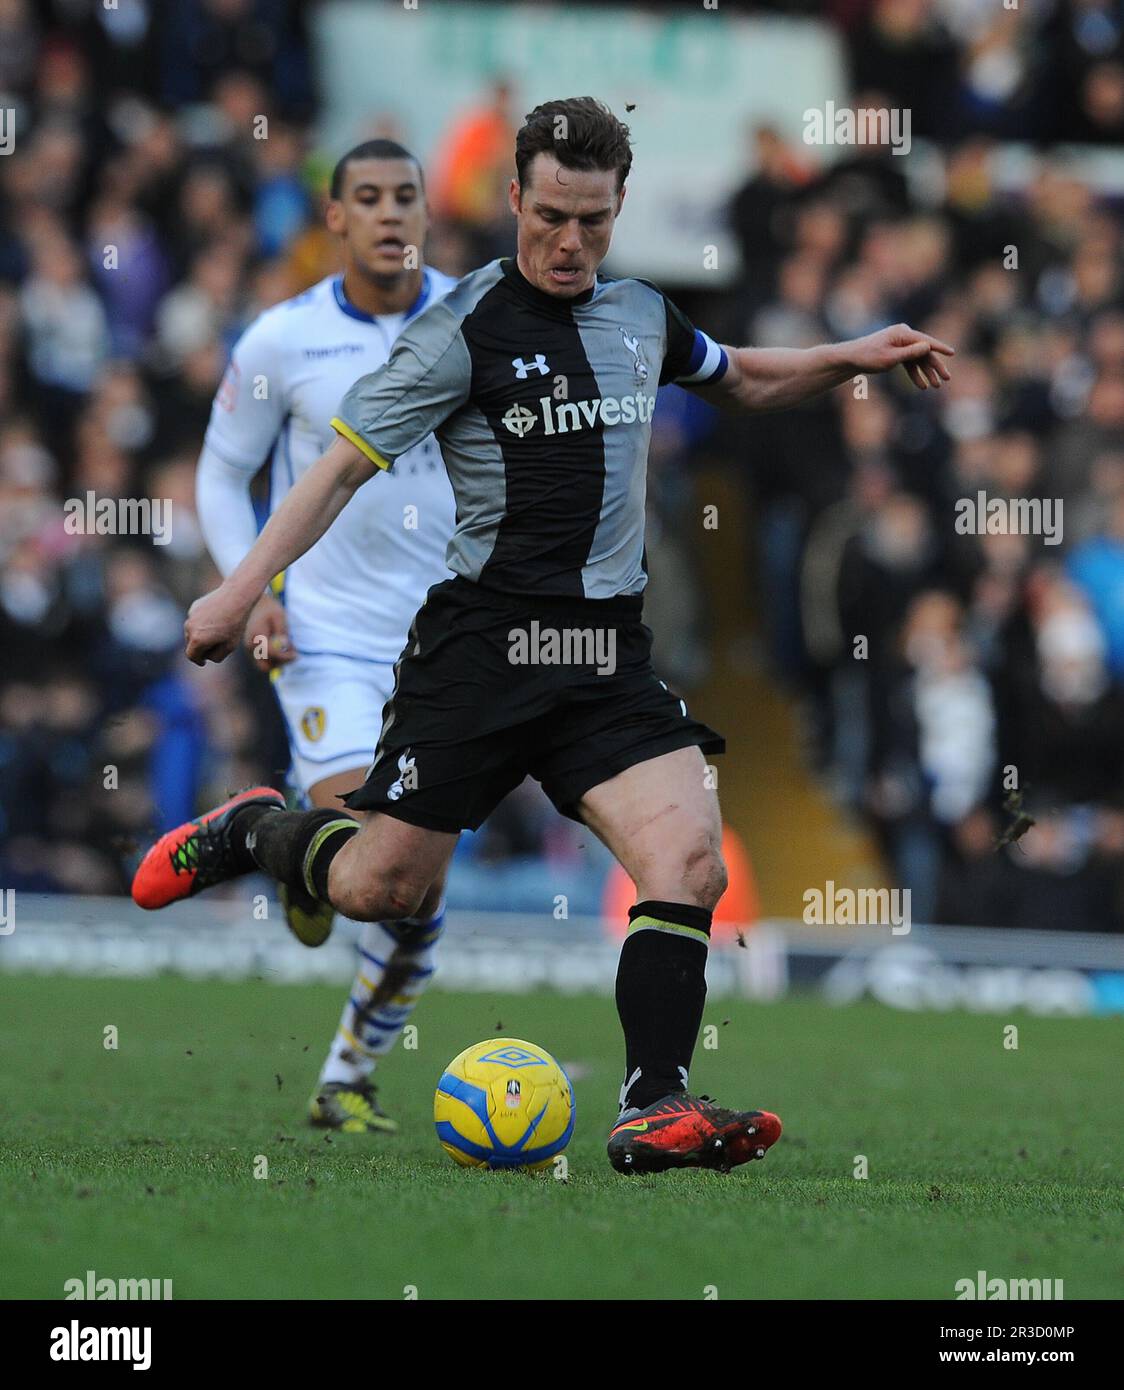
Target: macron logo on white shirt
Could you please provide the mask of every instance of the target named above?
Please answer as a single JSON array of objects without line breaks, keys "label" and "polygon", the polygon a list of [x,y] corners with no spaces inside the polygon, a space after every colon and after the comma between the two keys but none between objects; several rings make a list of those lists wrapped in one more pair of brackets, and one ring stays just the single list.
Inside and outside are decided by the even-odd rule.
[{"label": "macron logo on white shirt", "polygon": [[352,355],[363,354],[365,350],[363,344],[353,343],[347,343],[336,346],[314,347],[307,347],[303,349],[303,356],[307,359],[317,360],[336,357],[343,355]]}]

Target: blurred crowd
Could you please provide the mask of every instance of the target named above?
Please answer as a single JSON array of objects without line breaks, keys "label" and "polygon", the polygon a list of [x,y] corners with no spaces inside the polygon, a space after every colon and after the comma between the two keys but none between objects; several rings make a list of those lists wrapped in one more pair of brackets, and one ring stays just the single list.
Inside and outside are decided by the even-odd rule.
[{"label": "blurred crowd", "polygon": [[[762,125],[750,133],[745,180],[728,207],[745,268],[735,294],[676,296],[726,341],[796,346],[861,334],[903,318],[958,345],[954,384],[940,393],[914,393],[902,379],[870,381],[864,397],[844,389],[793,414],[717,423],[685,392],[663,392],[653,444],[651,550],[660,668],[686,690],[706,675],[706,630],[690,543],[672,523],[691,493],[683,460],[704,449],[736,462],[752,496],[757,574],[773,667],[808,711],[809,755],[842,804],[870,820],[919,920],[1103,929],[1124,924],[1124,290],[1120,210],[1071,177],[1048,152],[1017,194],[996,185],[995,139],[1118,141],[1124,128],[1124,4],[1023,0],[1016,10],[974,0],[832,0],[745,8],[829,15],[845,40],[858,104],[909,104],[915,135],[940,142],[921,182],[882,150],[857,147],[824,174],[813,151]],[[215,580],[194,516],[193,470],[212,400],[233,341],[256,314],[337,268],[322,216],[332,158],[312,138],[320,103],[309,61],[312,5],[293,0],[0,0],[0,651],[0,881],[11,888],[123,892],[141,844],[236,786],[284,774],[288,751],[269,689],[242,661],[196,671],[180,657],[184,609]],[[517,85],[499,80],[450,125],[427,170],[435,221],[427,256],[455,275],[512,248],[501,199],[520,111]],[[577,848],[538,801],[523,799],[493,819],[474,851],[481,866],[545,852],[572,868]],[[978,495],[1063,499],[1063,537],[956,532],[956,500]],[[170,500],[168,540],[68,528],[61,503],[88,496]],[[386,134],[410,144],[409,119],[375,109],[357,139]],[[1016,839],[1020,814],[1037,820],[1036,834]]]},{"label": "blurred crowd", "polygon": [[[0,883],[30,891],[126,892],[138,855],[157,833],[249,782],[282,783],[289,761],[284,730],[268,684],[240,657],[199,672],[182,659],[182,625],[188,603],[218,582],[195,517],[194,469],[211,405],[235,340],[261,311],[339,269],[338,249],[323,225],[329,177],[339,150],[325,151],[314,140],[319,101],[310,68],[312,4],[299,0],[116,0],[0,0],[0,650]],[[454,276],[513,249],[513,227],[501,213],[518,118],[507,83],[499,79],[449,129],[427,172],[434,219],[426,256]],[[536,788],[526,788],[465,849],[462,877],[476,906],[541,897],[541,860],[548,857],[574,912],[596,912],[604,864],[571,823],[561,824]],[[128,516],[73,518],[68,506],[129,498],[168,507],[166,534],[156,538]],[[410,138],[395,114],[376,108],[355,138]]]},{"label": "blurred crowd", "polygon": [[853,383],[794,412],[725,422],[718,448],[738,461],[752,496],[757,560],[771,665],[805,704],[810,755],[840,802],[873,825],[900,885],[911,888],[913,920],[1091,930],[1120,929],[1124,921],[1124,230],[1119,209],[1046,157],[1019,191],[997,187],[995,145],[979,135],[944,147],[938,178],[911,185],[885,147],[858,147],[823,175],[769,127],[753,131],[752,173],[731,201],[731,215],[749,272],[726,330],[733,340],[790,347],[855,337],[903,320],[957,346],[952,382],[940,391],[916,392],[902,373]]},{"label": "blurred crowd", "polygon": [[887,94],[893,105],[910,107],[914,134],[951,142],[973,134],[1040,142],[1119,143],[1124,137],[1124,11],[1117,0],[950,0],[777,0],[751,8],[833,20],[845,38],[855,90],[876,89]]}]

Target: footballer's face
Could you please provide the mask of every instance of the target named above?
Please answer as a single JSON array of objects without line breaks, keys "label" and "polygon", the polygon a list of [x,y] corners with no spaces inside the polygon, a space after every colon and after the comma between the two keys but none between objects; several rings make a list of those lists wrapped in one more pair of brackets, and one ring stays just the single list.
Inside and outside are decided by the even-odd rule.
[{"label": "footballer's face", "polygon": [[402,275],[409,248],[413,248],[412,269],[421,265],[421,253],[429,223],[420,170],[412,160],[371,158],[349,161],[344,170],[341,197],[330,201],[326,221],[330,230],[343,239],[346,262],[378,282],[390,283]]},{"label": "footballer's face", "polygon": [[567,299],[592,287],[597,269],[609,250],[613,227],[625,194],[623,188],[618,194],[616,170],[575,170],[563,167],[552,153],[540,152],[533,159],[527,169],[527,182],[523,187],[513,178],[509,194],[511,208],[517,219],[517,263],[524,277],[542,291]]}]

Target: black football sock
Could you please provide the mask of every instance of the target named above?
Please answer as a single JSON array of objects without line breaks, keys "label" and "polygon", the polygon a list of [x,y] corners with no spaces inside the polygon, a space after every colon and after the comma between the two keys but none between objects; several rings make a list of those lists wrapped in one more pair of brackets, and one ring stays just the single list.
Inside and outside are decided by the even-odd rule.
[{"label": "black football sock", "polygon": [[257,807],[249,807],[235,816],[236,833],[244,833],[247,849],[254,863],[272,877],[292,888],[328,903],[328,873],[332,859],[359,829],[358,821],[348,815],[326,808],[302,812],[278,811]]},{"label": "black football sock", "polygon": [[630,909],[628,934],[620,955],[616,983],[617,1009],[625,1035],[626,1069],[620,1108],[644,1108],[671,1093],[685,1091],[693,1051],[701,1023],[706,994],[705,973],[712,913],[693,905],[647,900]]}]

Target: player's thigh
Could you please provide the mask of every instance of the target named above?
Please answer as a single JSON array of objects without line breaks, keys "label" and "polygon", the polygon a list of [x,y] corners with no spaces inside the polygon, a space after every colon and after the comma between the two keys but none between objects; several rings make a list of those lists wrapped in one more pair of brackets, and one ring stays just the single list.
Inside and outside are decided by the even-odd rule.
[{"label": "player's thigh", "polygon": [[329,873],[329,897],[338,910],[361,921],[417,915],[444,878],[459,836],[455,833],[426,829],[380,812],[346,812],[359,820],[360,829],[333,858]]},{"label": "player's thigh", "polygon": [[706,763],[699,747],[690,746],[642,761],[585,792],[577,806],[582,818],[612,852],[635,883],[641,899],[696,903],[712,908],[725,888],[725,870],[721,855],[722,825],[717,793],[709,783]]}]

